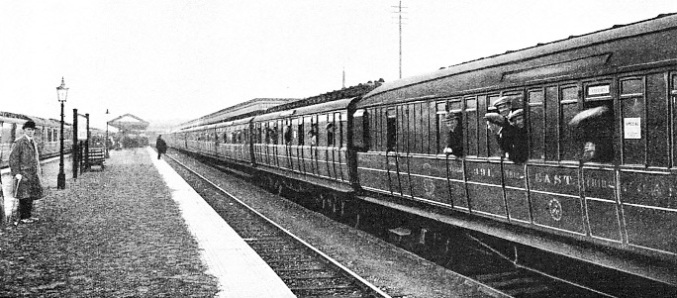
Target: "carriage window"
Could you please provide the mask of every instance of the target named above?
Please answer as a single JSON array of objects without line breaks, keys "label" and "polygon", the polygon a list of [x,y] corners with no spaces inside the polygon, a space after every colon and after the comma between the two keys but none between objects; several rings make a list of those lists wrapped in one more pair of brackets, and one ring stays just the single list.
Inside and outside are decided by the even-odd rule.
[{"label": "carriage window", "polygon": [[273,123],[272,126],[270,133],[270,138],[272,142],[272,144],[276,145],[279,143],[278,138],[278,127],[276,123]]},{"label": "carriage window", "polygon": [[644,117],[645,112],[644,87],[644,83],[642,79],[630,79],[620,81],[621,93],[620,99],[621,109],[622,128],[623,156],[623,163],[628,164],[645,164],[645,154],[646,150],[645,143],[646,133],[643,129],[646,121]]},{"label": "carriage window", "polygon": [[319,128],[318,122],[316,118],[312,118],[314,119],[311,119],[311,127],[309,133],[309,137],[311,141],[311,145],[313,146],[317,146],[319,141],[319,135],[320,133],[318,128]]},{"label": "carriage window", "polygon": [[337,124],[338,126],[336,128],[338,137],[336,141],[339,147],[343,147],[346,145],[347,139],[347,113],[336,113],[336,118]]},{"label": "carriage window", "polygon": [[544,109],[544,95],[543,90],[532,90],[528,92],[528,107],[529,123],[528,130],[530,137],[530,158],[535,159],[545,159],[545,154],[544,148],[545,141],[544,122],[545,118]]},{"label": "carriage window", "polygon": [[386,151],[394,151],[397,143],[397,125],[396,108],[388,108],[386,115],[387,119],[386,128]]},{"label": "carriage window", "polygon": [[558,94],[556,85],[550,87],[546,87],[545,92],[545,131],[544,136],[545,144],[545,156],[546,160],[554,161],[558,159],[558,154],[559,124],[558,120],[559,114]]},{"label": "carriage window", "polygon": [[[488,156],[493,157],[500,157],[502,154],[496,135],[496,132],[492,132],[486,124],[484,126],[486,127],[485,131],[487,138],[487,147],[488,151],[487,152]],[[487,112],[499,113],[500,111],[492,105],[499,99],[499,95],[491,95],[487,97]]]},{"label": "carriage window", "polygon": [[298,145],[303,146],[304,144],[304,125],[303,120],[304,119],[300,118],[298,120],[298,124],[297,131],[294,133],[297,135],[298,141]]},{"label": "carriage window", "polygon": [[583,105],[583,109],[577,112],[572,119],[565,119],[567,127],[567,132],[566,136],[570,136],[569,143],[565,144],[567,151],[572,145],[575,151],[574,157],[585,162],[589,161],[596,162],[609,162],[613,161],[614,155],[614,146],[613,141],[614,127],[613,102],[611,94],[611,85],[608,83],[602,84],[596,83],[585,87],[585,99]]},{"label": "carriage window", "polygon": [[467,146],[465,146],[468,155],[472,155],[476,156],[478,153],[477,145],[478,143],[478,122],[477,101],[475,97],[465,98],[465,112],[466,117],[464,126],[467,127]]},{"label": "carriage window", "polygon": [[368,151],[368,145],[371,143],[369,139],[370,135],[369,125],[371,120],[368,116],[367,110],[362,109],[356,111],[353,115],[353,143],[354,147],[362,151]]},{"label": "carriage window", "polygon": [[445,147],[445,117],[447,110],[447,105],[446,101],[436,102],[436,122],[437,140],[436,153],[441,154]]},{"label": "carriage window", "polygon": [[335,142],[335,132],[334,115],[330,114],[329,113],[327,123],[325,127],[325,129],[327,136],[327,146],[334,146]]},{"label": "carriage window", "polygon": [[314,119],[310,117],[304,117],[303,119],[303,123],[304,125],[302,129],[302,133],[304,133],[304,137],[307,141],[309,146],[310,145],[316,145],[317,138],[316,137],[316,133],[317,132],[313,131],[314,127]]},{"label": "carriage window", "polygon": [[621,95],[640,95],[644,93],[644,87],[643,80],[639,79],[630,79],[626,80],[622,80],[620,86],[621,84]]},{"label": "carriage window", "polygon": [[405,110],[407,115],[405,122],[405,126],[408,127],[407,131],[408,147],[408,151],[412,153],[422,153],[422,142],[420,139],[421,131],[422,127],[419,123],[420,119],[420,103],[411,103],[407,105]]},{"label": "carriage window", "polygon": [[559,141],[559,156],[561,160],[574,160],[578,157],[579,149],[575,142],[576,138],[571,129],[569,129],[568,124],[579,112],[578,105],[578,86],[574,86],[570,87],[560,87],[560,135],[561,137]]},{"label": "carriage window", "polygon": [[462,110],[462,102],[459,100],[455,100],[449,103],[450,110],[446,112],[444,119],[446,136],[445,134],[444,154],[452,154],[458,157],[463,156],[464,152],[463,128],[462,123],[463,123]]},{"label": "carriage window", "polygon": [[397,117],[396,120],[396,135],[395,139],[396,141],[396,145],[395,150],[399,152],[409,152],[409,146],[408,142],[409,140],[407,135],[409,131],[408,130],[408,107],[405,105],[401,105],[396,108]]}]

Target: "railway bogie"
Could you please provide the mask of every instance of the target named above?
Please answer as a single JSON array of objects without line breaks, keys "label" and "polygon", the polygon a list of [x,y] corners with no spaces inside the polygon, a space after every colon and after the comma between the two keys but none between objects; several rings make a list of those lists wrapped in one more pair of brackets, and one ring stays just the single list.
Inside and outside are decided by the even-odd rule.
[{"label": "railway bogie", "polygon": [[[456,65],[421,76],[394,81],[366,93],[319,103],[274,108],[259,115],[175,132],[169,137],[172,147],[236,164],[277,188],[350,197],[345,200],[321,200],[323,205],[331,204],[332,210],[354,210],[363,202],[506,240],[520,246],[537,249],[603,268],[609,268],[673,287],[677,286],[677,220],[677,52],[677,18],[674,14]],[[357,210],[353,221],[357,225],[366,217]],[[226,138],[234,139],[237,145],[226,146]],[[433,228],[421,226],[413,234]]]}]

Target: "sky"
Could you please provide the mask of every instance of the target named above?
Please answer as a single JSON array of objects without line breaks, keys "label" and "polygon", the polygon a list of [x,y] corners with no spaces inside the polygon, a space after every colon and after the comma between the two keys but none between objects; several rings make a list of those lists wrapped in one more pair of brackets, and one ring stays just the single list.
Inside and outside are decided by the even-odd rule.
[{"label": "sky", "polygon": [[[350,86],[382,78],[389,82],[399,78],[399,30],[397,0],[284,0],[203,0],[42,0],[0,1],[0,110],[47,118],[60,119],[60,107],[55,90],[64,76],[69,92],[65,107],[66,122],[71,122],[74,108],[81,114],[89,113],[92,127],[105,129],[107,121],[130,113],[151,123],[151,127],[178,124],[254,98],[305,98],[342,88],[345,70],[345,85]],[[578,0],[560,1],[526,0],[402,0],[403,11],[402,40],[402,77],[412,76],[475,59],[599,30],[652,18],[660,14],[677,12],[677,0]]]}]

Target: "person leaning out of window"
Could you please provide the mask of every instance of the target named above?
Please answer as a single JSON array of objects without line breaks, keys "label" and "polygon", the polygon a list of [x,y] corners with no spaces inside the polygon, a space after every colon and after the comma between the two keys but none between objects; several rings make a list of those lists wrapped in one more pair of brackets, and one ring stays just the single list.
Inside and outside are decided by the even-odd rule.
[{"label": "person leaning out of window", "polygon": [[[483,118],[487,121],[487,125],[489,129],[495,136],[504,156],[513,162],[520,163],[525,161],[528,152],[521,148],[526,146],[525,135],[521,135],[522,133],[519,129],[510,123],[507,118],[498,113],[487,113]],[[519,144],[524,141],[524,145]]]},{"label": "person leaning out of window", "polygon": [[528,158],[528,140],[527,131],[525,126],[524,115],[524,109],[518,109],[509,113],[508,118],[509,123],[512,127],[513,133],[513,138],[511,146],[511,153],[509,157],[512,161],[517,163],[521,163],[525,162]]},{"label": "person leaning out of window", "polygon": [[598,162],[603,163],[613,161],[614,151],[612,146],[613,142],[613,121],[614,117],[613,112],[610,107],[604,105],[587,109],[579,113],[570,120],[569,126],[573,131],[575,137],[582,146],[582,154],[580,154],[580,160],[584,162]]},{"label": "person leaning out of window", "polygon": [[448,155],[452,154],[459,157],[463,155],[463,135],[462,131],[461,120],[462,114],[460,110],[453,110],[448,112],[445,116],[445,123],[448,129],[446,136],[446,142],[445,147],[443,152]]}]

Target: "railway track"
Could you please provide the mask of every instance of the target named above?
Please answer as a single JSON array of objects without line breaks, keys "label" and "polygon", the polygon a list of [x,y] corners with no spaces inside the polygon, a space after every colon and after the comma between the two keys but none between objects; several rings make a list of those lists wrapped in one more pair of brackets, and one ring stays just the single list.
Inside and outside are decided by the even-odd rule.
[{"label": "railway track", "polygon": [[186,165],[173,158],[171,159],[188,172],[190,176],[182,175],[210,204],[219,215],[226,219],[228,223],[262,258],[282,279],[295,295],[299,297],[342,297],[351,298],[366,297],[373,298],[390,296],[350,270],[311,245],[264,216]]}]

